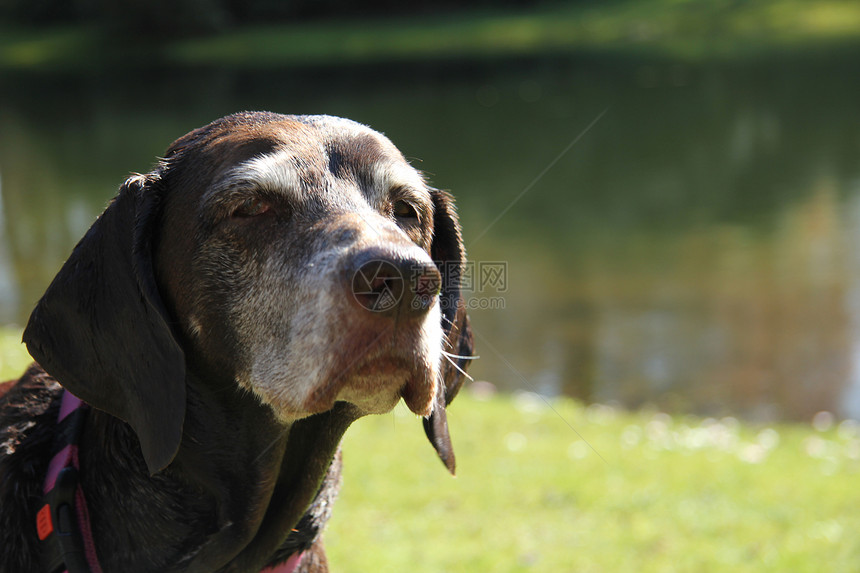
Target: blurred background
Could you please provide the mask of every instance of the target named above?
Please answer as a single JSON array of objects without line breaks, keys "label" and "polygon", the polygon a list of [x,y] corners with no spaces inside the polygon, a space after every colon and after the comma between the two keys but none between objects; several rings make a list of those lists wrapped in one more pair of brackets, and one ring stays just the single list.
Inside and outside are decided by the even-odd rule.
[{"label": "blurred background", "polygon": [[0,0],[0,324],[20,325],[68,253],[130,172],[146,172],[173,139],[220,116],[244,109],[343,115],[383,131],[438,186],[456,195],[467,248],[474,265],[469,295],[479,355],[471,374],[497,386],[636,408],[648,405],[665,411],[770,421],[807,420],[823,409],[842,417],[860,417],[860,5],[851,1],[627,0],[376,2],[247,0],[173,0],[114,2],[95,0]]}]

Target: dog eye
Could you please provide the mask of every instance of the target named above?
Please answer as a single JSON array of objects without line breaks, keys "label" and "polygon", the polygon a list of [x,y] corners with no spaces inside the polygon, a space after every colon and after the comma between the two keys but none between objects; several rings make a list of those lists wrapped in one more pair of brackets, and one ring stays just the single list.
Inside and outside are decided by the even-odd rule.
[{"label": "dog eye", "polygon": [[245,218],[259,216],[269,211],[270,205],[262,199],[258,197],[248,197],[239,204],[232,214],[233,217]]},{"label": "dog eye", "polygon": [[409,203],[403,200],[398,200],[393,205],[393,212],[396,217],[408,219],[417,219],[418,215],[414,207]]}]

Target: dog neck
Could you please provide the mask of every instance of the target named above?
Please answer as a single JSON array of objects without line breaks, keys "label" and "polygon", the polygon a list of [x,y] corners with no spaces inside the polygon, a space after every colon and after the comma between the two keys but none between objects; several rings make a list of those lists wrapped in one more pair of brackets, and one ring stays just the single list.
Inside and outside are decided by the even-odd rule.
[{"label": "dog neck", "polygon": [[337,481],[339,476],[327,476],[341,437],[358,414],[353,407],[340,402],[331,410],[284,426],[277,422],[269,408],[230,382],[210,383],[188,374],[188,401],[183,437],[177,456],[167,468],[150,477],[133,431],[127,424],[102,412],[93,410],[81,443],[82,486],[88,500],[97,554],[113,557],[103,561],[104,570],[145,571],[260,571],[273,557],[313,502],[324,479]]}]

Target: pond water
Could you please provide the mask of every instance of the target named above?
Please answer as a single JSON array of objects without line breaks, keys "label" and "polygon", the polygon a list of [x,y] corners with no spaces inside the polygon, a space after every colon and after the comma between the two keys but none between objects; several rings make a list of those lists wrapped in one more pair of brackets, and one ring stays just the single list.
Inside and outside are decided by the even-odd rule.
[{"label": "pond water", "polygon": [[522,389],[637,407],[644,405],[710,415],[738,415],[757,420],[807,419],[820,409],[860,417],[860,66],[858,57],[811,57],[799,59],[700,65],[601,57],[555,58],[505,62],[283,70],[247,72],[216,70],[116,70],[88,75],[6,75],[0,78],[0,323],[21,323],[63,260],[130,171],[146,172],[174,138],[221,115],[244,109],[343,115],[383,130],[437,185],[456,194],[473,272],[470,299],[478,355],[471,373],[504,389]]}]

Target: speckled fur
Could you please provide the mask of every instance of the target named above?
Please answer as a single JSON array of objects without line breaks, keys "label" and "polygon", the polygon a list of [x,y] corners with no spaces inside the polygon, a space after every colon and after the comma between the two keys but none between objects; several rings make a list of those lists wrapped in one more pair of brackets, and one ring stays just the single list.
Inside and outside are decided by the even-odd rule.
[{"label": "speckled fur", "polygon": [[[32,367],[25,374],[0,400],[0,441],[6,445],[0,449],[0,538],[2,542],[0,553],[0,571],[7,573],[17,572],[26,573],[38,571],[38,551],[34,517],[41,504],[42,497],[41,490],[50,454],[58,409],[58,404],[55,399],[59,395],[60,387],[53,379],[36,367]],[[30,426],[22,432],[18,428]]]}]

